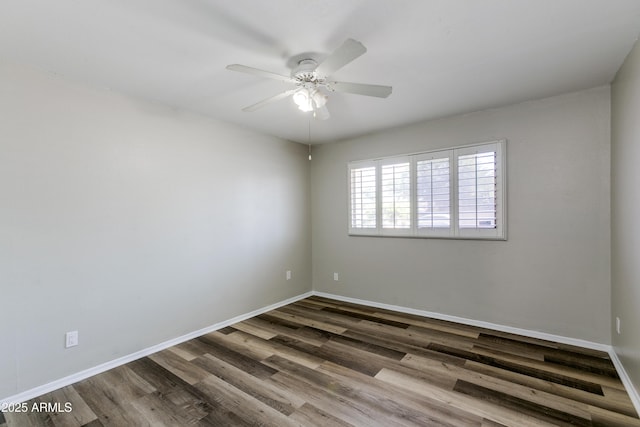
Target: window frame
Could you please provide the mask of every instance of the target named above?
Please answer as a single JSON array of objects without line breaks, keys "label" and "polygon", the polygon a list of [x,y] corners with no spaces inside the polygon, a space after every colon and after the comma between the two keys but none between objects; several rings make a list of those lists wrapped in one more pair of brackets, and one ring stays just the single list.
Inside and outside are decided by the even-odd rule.
[{"label": "window frame", "polygon": [[[506,140],[500,140],[395,156],[388,156],[375,159],[351,161],[347,163],[348,185],[348,235],[355,236],[429,238],[486,240],[507,240],[507,191]],[[484,152],[495,152],[496,170],[495,198],[496,204],[496,226],[492,228],[466,228],[460,227],[459,213],[458,162],[460,156]],[[449,158],[449,214],[450,228],[428,227],[418,228],[418,182],[417,169],[419,161]],[[408,161],[410,166],[410,228],[383,228],[382,223],[382,166],[406,162]],[[376,228],[358,228],[352,226],[352,184],[351,180],[352,170],[367,167],[375,167],[376,220]]]}]

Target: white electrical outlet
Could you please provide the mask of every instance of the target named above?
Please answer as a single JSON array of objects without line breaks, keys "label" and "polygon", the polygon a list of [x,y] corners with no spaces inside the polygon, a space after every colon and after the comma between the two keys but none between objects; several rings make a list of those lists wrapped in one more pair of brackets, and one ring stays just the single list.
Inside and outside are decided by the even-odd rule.
[{"label": "white electrical outlet", "polygon": [[621,322],[619,317],[616,317],[616,328],[617,334],[620,334],[621,332]]},{"label": "white electrical outlet", "polygon": [[65,348],[68,348],[79,345],[78,331],[70,331],[65,334]]},{"label": "white electrical outlet", "polygon": [[339,281],[339,275],[336,271],[335,273],[334,271],[333,276],[334,281]]},{"label": "white electrical outlet", "polygon": [[286,273],[286,280],[291,280],[292,276],[292,274],[290,270],[287,270]]}]

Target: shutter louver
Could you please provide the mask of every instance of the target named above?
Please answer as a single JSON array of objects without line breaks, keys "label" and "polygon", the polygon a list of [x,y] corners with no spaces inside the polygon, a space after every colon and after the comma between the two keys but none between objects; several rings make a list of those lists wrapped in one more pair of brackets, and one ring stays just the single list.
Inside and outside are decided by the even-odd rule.
[{"label": "shutter louver", "polygon": [[450,162],[449,158],[433,159],[417,161],[416,166],[417,204],[417,223],[418,229],[429,228],[450,228]]},{"label": "shutter louver", "polygon": [[390,229],[409,229],[411,226],[411,195],[410,162],[385,165],[381,166],[381,173],[382,227]]},{"label": "shutter louver", "polygon": [[350,172],[351,178],[350,190],[351,228],[374,229],[377,227],[376,214],[376,168],[374,166],[362,168],[352,169]]},{"label": "shutter louver", "polygon": [[497,225],[497,211],[496,180],[497,172],[495,152],[484,152],[458,156],[458,204],[459,228],[495,229]]}]

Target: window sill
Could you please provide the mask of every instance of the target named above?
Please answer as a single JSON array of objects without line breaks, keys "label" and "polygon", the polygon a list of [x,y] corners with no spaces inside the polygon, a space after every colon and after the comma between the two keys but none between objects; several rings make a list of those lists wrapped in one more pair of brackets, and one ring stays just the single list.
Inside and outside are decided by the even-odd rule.
[{"label": "window sill", "polygon": [[485,236],[480,237],[460,236],[432,236],[400,235],[391,235],[387,234],[383,235],[375,234],[368,234],[348,233],[348,237],[357,237],[380,238],[391,238],[398,239],[396,238],[413,239],[426,239],[449,240],[460,240],[483,241],[506,241],[508,240],[506,236],[495,237]]}]

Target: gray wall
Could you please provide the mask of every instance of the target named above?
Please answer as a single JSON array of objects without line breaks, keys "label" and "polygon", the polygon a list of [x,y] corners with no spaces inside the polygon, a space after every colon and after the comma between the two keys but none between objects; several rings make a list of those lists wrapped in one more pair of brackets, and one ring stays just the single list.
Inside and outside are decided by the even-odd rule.
[{"label": "gray wall", "polygon": [[[309,168],[305,146],[261,135],[202,117],[135,100],[100,89],[86,87],[19,66],[0,65],[0,308],[0,399],[310,290],[311,284]],[[79,330],[80,346],[70,349],[63,349],[65,331]],[[293,280],[285,281],[286,269],[293,270]]]},{"label": "gray wall", "polygon": [[[610,88],[604,87],[582,92],[418,124],[315,148],[311,174],[312,190],[312,258],[314,290],[378,302],[403,306],[602,343],[610,343]],[[486,241],[352,237],[347,236],[347,161],[447,147],[507,138],[508,176],[508,241]],[[333,281],[333,272],[339,272],[340,282]]]},{"label": "gray wall", "polygon": [[[636,388],[640,391],[640,191],[638,187],[640,179],[640,43],[636,43],[634,48],[619,71],[612,87],[612,181],[611,185],[612,201],[612,266],[612,339],[614,348]],[[621,334],[615,332],[615,317],[621,318]]]}]

